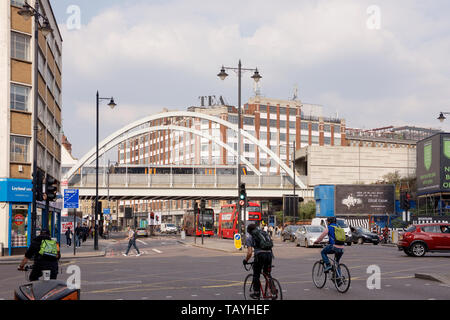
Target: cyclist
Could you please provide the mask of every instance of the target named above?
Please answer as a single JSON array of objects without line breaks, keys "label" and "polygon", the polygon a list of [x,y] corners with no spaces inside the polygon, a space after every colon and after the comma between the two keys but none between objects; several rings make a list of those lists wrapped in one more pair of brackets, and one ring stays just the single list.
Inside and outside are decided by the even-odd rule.
[{"label": "cyclist", "polygon": [[257,230],[257,224],[250,224],[247,228],[246,243],[247,249],[247,253],[246,257],[243,261],[244,265],[248,263],[252,256],[254,251],[253,278],[253,282],[254,286],[252,295],[250,294],[251,298],[255,299],[259,299],[260,295],[260,279],[261,271],[267,274],[270,274],[271,270],[273,254],[271,249],[264,249],[260,247],[255,239],[255,232],[262,232],[261,230]]},{"label": "cyclist", "polygon": [[331,265],[327,255],[334,253],[336,258],[336,263],[338,264],[341,258],[344,253],[344,242],[336,240],[335,233],[335,227],[340,227],[336,223],[336,217],[327,217],[327,223],[328,227],[324,231],[314,243],[315,244],[319,244],[324,238],[327,234],[329,239],[329,244],[321,251],[321,255],[323,260],[325,264],[324,272],[328,272],[331,268]]},{"label": "cyclist", "polygon": [[18,270],[24,270],[24,267],[29,260],[34,259],[34,264],[29,279],[31,281],[37,281],[42,275],[42,270],[50,270],[51,273],[50,276],[51,279],[56,279],[58,272],[58,260],[61,258],[59,245],[56,241],[51,239],[49,230],[43,229],[38,237],[32,240],[31,244],[27,251],[26,250],[25,256],[19,266]]}]

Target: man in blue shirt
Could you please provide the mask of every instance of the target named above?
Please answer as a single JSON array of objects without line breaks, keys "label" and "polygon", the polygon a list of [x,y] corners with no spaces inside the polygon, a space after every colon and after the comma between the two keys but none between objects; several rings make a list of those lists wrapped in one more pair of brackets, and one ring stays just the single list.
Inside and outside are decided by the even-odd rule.
[{"label": "man in blue shirt", "polygon": [[314,243],[314,244],[318,244],[322,241],[324,237],[328,235],[329,240],[329,244],[321,251],[321,255],[325,265],[324,271],[327,272],[331,269],[331,265],[328,258],[327,254],[335,254],[336,259],[336,263],[340,263],[339,262],[344,252],[343,247],[344,249],[344,243],[336,240],[334,227],[339,227],[336,223],[336,217],[327,217],[327,227],[324,231]]}]

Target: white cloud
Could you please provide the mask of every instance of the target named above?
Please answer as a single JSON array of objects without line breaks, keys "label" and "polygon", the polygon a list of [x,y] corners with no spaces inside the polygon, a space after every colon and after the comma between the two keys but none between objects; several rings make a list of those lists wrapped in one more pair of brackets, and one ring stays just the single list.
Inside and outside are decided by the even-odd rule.
[{"label": "white cloud", "polygon": [[[237,64],[237,59],[242,59],[245,68],[258,66],[263,76],[263,92],[275,98],[284,98],[295,83],[300,83],[301,94],[308,102],[320,104],[333,113],[337,110],[353,126],[381,126],[404,122],[419,126],[431,124],[437,112],[448,105],[450,81],[450,61],[447,56],[450,49],[450,22],[439,10],[438,1],[427,7],[419,1],[377,1],[381,11],[381,30],[369,30],[366,26],[368,1],[331,0],[311,1],[233,1],[196,1],[173,1],[155,5],[147,4],[115,6],[107,8],[77,31],[68,31],[62,26],[64,41],[64,77],[92,83],[113,82],[117,76],[126,86],[121,88],[127,112],[105,112],[105,125],[116,127],[151,113],[161,111],[160,107],[147,106],[137,92],[142,91],[139,81],[157,79],[148,90],[166,96],[169,104],[187,105],[191,102],[176,100],[189,94],[194,98],[207,88],[223,88],[234,94],[236,83],[231,81],[218,85],[213,80],[221,64]],[[92,109],[87,104],[70,102],[76,109],[77,116],[91,124]],[[65,87],[63,92],[71,94],[79,88]],[[169,72],[174,79],[165,88]],[[124,74],[116,75],[118,69]]]}]

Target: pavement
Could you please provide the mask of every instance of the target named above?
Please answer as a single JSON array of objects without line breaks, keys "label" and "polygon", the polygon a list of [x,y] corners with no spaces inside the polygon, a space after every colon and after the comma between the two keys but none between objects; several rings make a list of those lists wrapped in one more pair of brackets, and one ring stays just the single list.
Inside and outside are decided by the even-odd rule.
[{"label": "pavement", "polygon": [[[62,237],[61,242],[61,257],[60,261],[65,261],[82,258],[102,257],[106,255],[107,247],[111,244],[116,242],[115,238],[119,237],[124,238],[124,233],[113,233],[112,238],[107,240],[99,238],[98,243],[98,250],[94,250],[94,239],[90,238],[82,243],[81,247],[77,247],[74,254],[73,242],[69,248],[66,244],[65,237]],[[24,256],[22,255],[18,256],[4,256],[0,257],[0,265],[7,264],[13,264],[20,263]]]}]

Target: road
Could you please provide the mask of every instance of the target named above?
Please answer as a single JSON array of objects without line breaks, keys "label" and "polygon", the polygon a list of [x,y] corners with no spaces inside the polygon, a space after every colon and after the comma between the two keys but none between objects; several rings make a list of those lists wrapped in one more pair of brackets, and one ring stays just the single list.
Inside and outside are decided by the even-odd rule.
[{"label": "road", "polygon": [[[69,265],[78,265],[81,270],[81,279],[82,299],[94,300],[243,300],[243,280],[248,272],[243,269],[242,262],[244,252],[228,253],[181,244],[175,236],[138,239],[137,245],[143,254],[137,258],[133,248],[127,258],[122,255],[126,248],[126,241],[112,243],[106,257],[78,259],[66,263],[62,266],[63,272],[59,279],[66,279],[69,275],[64,272]],[[327,282],[325,288],[318,290],[311,281],[311,271],[313,263],[319,259],[320,248],[300,248],[291,243],[276,241],[274,250],[275,254],[273,276],[281,282],[284,298],[290,300],[317,299],[380,300],[402,299],[413,300],[450,299],[450,287],[436,282],[414,278],[416,272],[448,273],[450,269],[450,254],[429,254],[421,258],[408,257],[394,247],[367,245],[354,245],[346,248],[342,261],[350,268],[352,283],[350,290],[345,294],[338,293],[331,282]],[[14,288],[25,281],[24,274],[17,272],[14,265],[0,265],[0,299],[11,299]],[[377,265],[381,271],[381,289],[367,289],[367,280],[372,274],[367,273],[367,268],[372,265]]]}]

